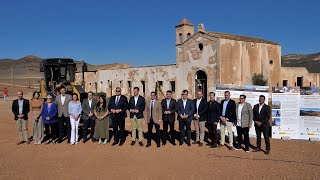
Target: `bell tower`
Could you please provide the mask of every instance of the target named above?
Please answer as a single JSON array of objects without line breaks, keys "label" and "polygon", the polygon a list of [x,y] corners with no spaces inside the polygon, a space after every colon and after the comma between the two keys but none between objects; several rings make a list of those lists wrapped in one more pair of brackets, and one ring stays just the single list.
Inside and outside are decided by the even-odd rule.
[{"label": "bell tower", "polygon": [[190,38],[194,33],[194,25],[189,22],[185,17],[175,28],[176,28],[176,45],[182,44],[184,42]]}]

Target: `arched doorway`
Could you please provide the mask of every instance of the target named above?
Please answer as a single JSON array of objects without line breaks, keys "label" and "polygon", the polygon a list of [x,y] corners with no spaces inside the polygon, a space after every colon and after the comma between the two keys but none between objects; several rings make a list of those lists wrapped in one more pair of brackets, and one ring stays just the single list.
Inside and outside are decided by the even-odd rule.
[{"label": "arched doorway", "polygon": [[195,75],[195,96],[196,98],[196,94],[198,90],[202,90],[204,99],[207,100],[207,77],[206,73],[202,70],[198,70]]}]

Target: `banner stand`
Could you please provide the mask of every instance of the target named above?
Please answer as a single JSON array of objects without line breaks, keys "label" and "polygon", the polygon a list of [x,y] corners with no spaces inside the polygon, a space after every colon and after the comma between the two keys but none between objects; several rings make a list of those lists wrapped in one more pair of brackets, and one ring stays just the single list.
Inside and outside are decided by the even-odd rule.
[{"label": "banner stand", "polygon": [[320,141],[320,139],[316,137],[310,137],[309,140],[312,141]]},{"label": "banner stand", "polygon": [[289,136],[282,136],[281,139],[284,140],[291,140],[291,137]]}]

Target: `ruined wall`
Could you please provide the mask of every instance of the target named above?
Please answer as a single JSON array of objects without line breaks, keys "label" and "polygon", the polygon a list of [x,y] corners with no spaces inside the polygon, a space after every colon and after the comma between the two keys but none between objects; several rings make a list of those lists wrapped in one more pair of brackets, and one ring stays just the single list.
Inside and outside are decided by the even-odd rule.
[{"label": "ruined wall", "polygon": [[[197,71],[201,70],[205,72],[207,76],[207,85],[208,87],[207,96],[210,91],[215,91],[216,84],[220,82],[220,78],[219,69],[220,65],[219,56],[220,56],[219,51],[218,39],[207,35],[203,33],[197,33],[196,35],[183,44],[176,47],[176,55],[178,72],[177,77],[179,84],[177,87],[177,92],[181,93],[183,89],[189,90],[189,97],[194,98],[195,96],[195,80]],[[200,47],[202,43],[203,48]]]},{"label": "ruined wall", "polygon": [[281,81],[279,84],[281,87],[282,85],[283,80],[288,80],[287,85],[288,86],[295,86],[295,84],[297,81],[297,77],[303,77],[303,86],[307,86],[306,87],[310,86],[310,84],[311,82],[311,85],[320,86],[320,74],[318,73],[309,73],[305,67],[282,67],[281,76]]},{"label": "ruined wall", "polygon": [[[96,85],[94,84],[98,82],[96,80],[97,76],[96,72],[85,72],[85,89],[88,93],[88,91],[96,92],[100,92],[95,88]],[[76,73],[75,84],[80,85],[82,84],[83,80],[82,73]]]},{"label": "ruined wall", "polygon": [[[115,87],[121,87],[123,94],[127,96],[133,95],[133,87],[140,87],[140,94],[144,96],[146,94],[147,98],[152,91],[158,91],[156,88],[156,83],[161,80],[163,84],[162,89],[165,94],[166,89],[167,90],[171,89],[170,81],[175,81],[177,87],[176,74],[177,70],[175,65],[166,65],[162,66],[157,66],[141,67],[124,69],[110,70],[102,70],[97,72],[96,77],[98,92],[106,92],[108,96],[115,95]],[[145,81],[145,94],[143,94],[143,86],[141,81]],[[159,91],[157,96],[163,98],[162,94]],[[129,84],[129,80],[131,84],[131,90]]]},{"label": "ruined wall", "polygon": [[280,82],[281,68],[281,47],[277,45],[273,45],[269,44],[261,43],[248,42],[225,39],[220,39],[221,67],[221,82],[228,84],[234,83],[235,84],[252,84],[252,79],[253,73],[262,73],[264,77],[268,78],[268,85],[273,86]]}]

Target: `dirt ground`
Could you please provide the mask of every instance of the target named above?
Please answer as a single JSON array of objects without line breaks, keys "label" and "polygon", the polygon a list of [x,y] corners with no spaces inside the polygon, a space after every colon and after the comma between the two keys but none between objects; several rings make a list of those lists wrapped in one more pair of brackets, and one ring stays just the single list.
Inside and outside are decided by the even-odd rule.
[{"label": "dirt ground", "polygon": [[[183,146],[173,146],[170,143],[157,149],[153,141],[150,148],[135,146],[130,146],[130,140],[129,136],[122,147],[117,146],[113,147],[110,142],[106,145],[99,145],[96,143],[89,142],[85,144],[81,143],[73,146],[66,143],[66,141],[61,144],[38,145],[30,144],[16,145],[18,139],[15,125],[11,111],[11,106],[12,100],[4,104],[0,98],[0,112],[1,116],[0,125],[0,179],[243,179],[247,178],[256,179],[319,179],[320,175],[320,142],[271,140],[271,155],[266,155],[262,152],[254,153],[251,148],[249,154],[242,151],[230,151],[225,147],[211,149],[206,146],[200,147],[193,145],[190,147],[184,144]],[[29,120],[29,134],[32,134],[31,122]],[[126,129],[130,130],[130,124],[127,122]],[[255,139],[251,139],[251,143],[255,146]],[[29,92],[25,97],[31,97]],[[146,132],[146,125],[144,125],[144,132]],[[144,143],[146,146],[146,140],[144,139]],[[264,142],[262,145],[264,149]]]}]

